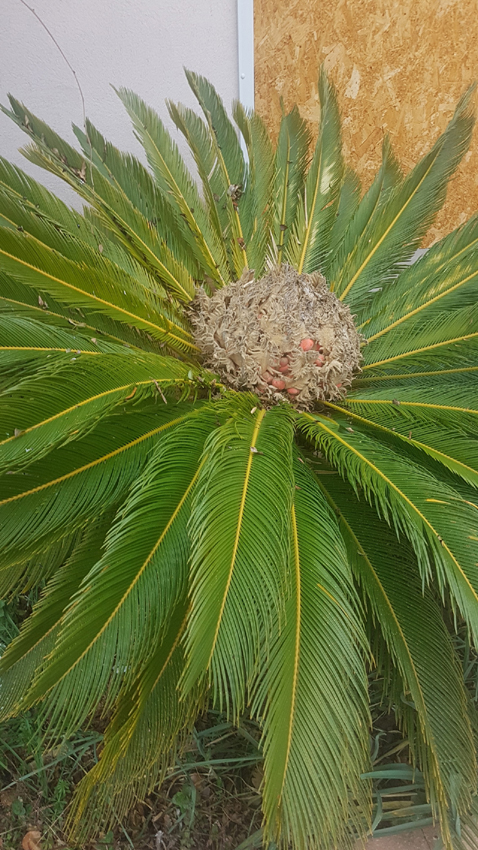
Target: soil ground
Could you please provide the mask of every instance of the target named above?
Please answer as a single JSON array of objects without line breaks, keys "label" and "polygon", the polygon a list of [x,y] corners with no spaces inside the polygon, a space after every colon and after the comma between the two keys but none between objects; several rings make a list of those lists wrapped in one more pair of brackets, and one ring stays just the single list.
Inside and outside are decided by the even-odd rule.
[{"label": "soil ground", "polygon": [[[435,844],[438,837],[438,829],[431,827],[428,828],[410,831],[397,835],[392,835],[370,839],[366,846],[366,850],[433,850]],[[358,845],[357,850],[360,850]]]}]

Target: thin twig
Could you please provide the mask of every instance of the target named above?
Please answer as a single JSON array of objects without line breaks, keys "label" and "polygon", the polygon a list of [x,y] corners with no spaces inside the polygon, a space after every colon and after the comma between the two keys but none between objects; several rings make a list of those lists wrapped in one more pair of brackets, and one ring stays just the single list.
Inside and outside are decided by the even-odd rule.
[{"label": "thin twig", "polygon": [[50,30],[34,9],[24,0],[19,0],[34,16],[47,33],[54,43],[67,65],[74,77],[80,96],[82,104],[83,122],[86,130],[86,116],[85,101],[82,89],[76,72],[72,66],[57,40]]},{"label": "thin twig", "polygon": [[93,178],[93,150],[87,127],[85,100],[83,92],[76,72],[59,43],[51,31],[33,7],[32,7],[24,0],[19,0],[33,15],[49,36],[67,65],[73,76],[80,95],[82,107],[83,119],[83,124],[86,137],[90,147],[90,174],[93,187],[94,187]]}]

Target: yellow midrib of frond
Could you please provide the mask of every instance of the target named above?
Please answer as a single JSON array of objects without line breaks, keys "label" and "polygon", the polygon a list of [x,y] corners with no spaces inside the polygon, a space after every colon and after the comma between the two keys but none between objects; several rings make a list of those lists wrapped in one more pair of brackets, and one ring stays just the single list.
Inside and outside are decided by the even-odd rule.
[{"label": "yellow midrib of frond", "polygon": [[144,131],[147,135],[159,158],[168,174],[168,180],[174,186],[174,190],[177,196],[181,198],[181,205],[182,211],[186,218],[191,229],[202,237],[202,241],[209,259],[209,264],[212,269],[215,269],[223,285],[226,284],[221,274],[209,247],[195,219],[187,202],[161,152],[151,135],[143,124]]},{"label": "yellow midrib of frond", "polygon": [[238,516],[236,531],[228,576],[221,604],[216,627],[207,664],[206,663],[205,669],[209,668],[216,645],[228,594],[231,583],[234,570],[242,527],[242,521],[244,513],[248,487],[254,454],[253,449],[254,449],[261,424],[266,413],[265,408],[258,412],[252,436],[250,449],[247,462],[241,499]]},{"label": "yellow midrib of frond", "polygon": [[[321,175],[321,169],[323,152],[321,148],[317,172],[317,177],[315,185],[314,194],[308,217],[305,235],[304,236],[302,249],[298,269],[298,273],[301,274],[302,272],[309,241],[315,207],[319,190]],[[306,196],[304,199],[304,208],[307,215],[306,202]]]},{"label": "yellow midrib of frond", "polygon": [[[478,414],[478,410],[456,406],[448,405],[443,405],[421,402],[400,401],[398,407],[422,407],[434,410],[447,410],[474,414]],[[397,406],[395,401],[392,399],[359,399],[347,398],[347,404],[385,404]],[[336,406],[329,402],[325,402],[327,406],[334,407]],[[337,407],[338,411],[344,409]],[[343,411],[348,413],[350,411]]]},{"label": "yellow midrib of frond", "polygon": [[[337,411],[353,418],[363,423],[367,426],[372,427],[387,433],[388,435],[399,439],[408,444],[413,445],[429,453],[439,460],[441,458],[448,463],[460,468],[469,475],[478,476],[478,471],[474,468],[427,444],[412,438],[381,424],[355,413],[348,409],[341,407],[329,402],[325,402],[326,406]],[[441,407],[441,409],[463,410],[459,408]],[[469,412],[478,414],[478,411],[467,410],[462,412]],[[433,405],[422,405],[430,408]],[[414,406],[420,406],[418,403]]]},{"label": "yellow midrib of frond", "polygon": [[297,698],[297,689],[300,655],[301,621],[301,581],[300,554],[295,507],[293,504],[291,510],[291,525],[295,579],[294,597],[295,599],[295,616],[294,627],[295,631],[294,646],[294,655],[290,713],[288,729],[286,749],[282,779],[280,790],[278,794],[277,807],[279,807],[282,799],[286,778],[290,754],[295,716],[295,706]]},{"label": "yellow midrib of frond", "polygon": [[413,316],[418,314],[424,309],[437,302],[444,297],[448,295],[467,283],[470,280],[477,276],[477,271],[475,270],[472,274],[468,275],[457,283],[420,305],[392,323],[385,328],[368,338],[369,343],[385,334]]},{"label": "yellow midrib of frond", "polygon": [[478,366],[471,367],[461,367],[439,370],[431,370],[415,372],[369,376],[364,378],[360,378],[360,382],[369,383],[377,381],[412,379],[423,377],[438,375],[455,374],[469,372],[478,371]]},{"label": "yellow midrib of frond", "polygon": [[473,338],[478,337],[478,332],[473,333],[450,339],[441,342],[435,343],[395,355],[380,361],[375,361],[362,367],[362,371],[379,366],[415,355],[436,349],[444,346],[448,346],[457,343],[466,341]]},{"label": "yellow midrib of frond", "polygon": [[[0,301],[2,301],[17,305],[21,308],[25,308],[29,311],[35,311],[44,316],[51,316],[63,318],[65,322],[69,321],[68,317],[64,316],[60,313],[54,313],[51,311],[38,306],[19,301],[0,294]],[[94,326],[81,322],[81,328],[87,328],[95,333],[100,333],[102,337],[113,340],[121,345],[125,345],[125,341],[122,339],[102,330],[100,331]],[[144,353],[143,349],[131,343],[128,343],[128,348]],[[69,320],[73,323],[73,327],[77,326],[74,320]]]},{"label": "yellow midrib of frond", "polygon": [[83,350],[74,348],[69,349],[56,347],[44,347],[22,346],[6,346],[0,345],[0,351],[32,351],[57,352],[81,354],[97,356],[102,354],[104,352],[98,351]]}]

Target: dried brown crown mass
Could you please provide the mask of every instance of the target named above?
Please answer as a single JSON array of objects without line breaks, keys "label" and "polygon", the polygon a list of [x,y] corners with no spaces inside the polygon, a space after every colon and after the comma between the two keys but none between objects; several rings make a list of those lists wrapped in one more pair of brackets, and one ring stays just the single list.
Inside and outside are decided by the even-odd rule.
[{"label": "dried brown crown mass", "polygon": [[325,279],[320,273],[300,274],[291,266],[281,265],[257,281],[249,270],[237,281],[226,286],[210,297],[200,288],[191,308],[196,341],[204,356],[204,363],[221,376],[225,383],[238,390],[252,390],[266,402],[273,403],[287,398],[300,408],[309,408],[315,400],[343,398],[361,361],[360,346],[361,338],[356,329],[349,309],[328,289]]}]

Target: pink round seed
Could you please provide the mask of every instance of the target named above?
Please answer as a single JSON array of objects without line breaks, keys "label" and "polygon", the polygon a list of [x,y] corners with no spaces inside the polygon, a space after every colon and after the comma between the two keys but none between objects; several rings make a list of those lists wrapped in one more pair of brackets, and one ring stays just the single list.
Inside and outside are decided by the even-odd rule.
[{"label": "pink round seed", "polygon": [[315,344],[313,340],[309,338],[305,338],[301,340],[300,345],[300,346],[304,352],[308,351],[313,349]]},{"label": "pink round seed", "polygon": [[299,394],[300,390],[294,387],[289,387],[287,390],[287,391],[291,396],[295,396]]},{"label": "pink round seed", "polygon": [[279,367],[279,371],[284,374],[288,374],[289,373],[289,369],[288,365],[282,365]]},{"label": "pink round seed", "polygon": [[325,360],[325,358],[323,355],[319,354],[315,362],[315,366],[316,364],[319,368],[320,367],[324,364]]},{"label": "pink round seed", "polygon": [[285,389],[285,381],[284,381],[280,379],[273,379],[271,383],[276,389],[281,390]]},{"label": "pink round seed", "polygon": [[288,366],[289,364],[289,358],[285,356],[282,356],[280,360],[280,365],[283,366]]},{"label": "pink round seed", "polygon": [[269,384],[272,382],[273,377],[270,372],[266,370],[262,375],[262,377],[265,382]]}]

